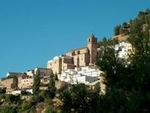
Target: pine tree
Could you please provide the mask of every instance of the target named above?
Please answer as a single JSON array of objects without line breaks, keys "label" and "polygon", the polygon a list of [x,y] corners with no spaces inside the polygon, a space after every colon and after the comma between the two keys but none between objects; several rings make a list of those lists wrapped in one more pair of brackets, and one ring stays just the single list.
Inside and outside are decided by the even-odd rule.
[{"label": "pine tree", "polygon": [[122,25],[117,25],[114,29],[114,35],[119,35],[120,34],[121,26]]},{"label": "pine tree", "polygon": [[48,94],[49,99],[50,98],[54,98],[56,93],[55,81],[55,77],[52,71],[50,74],[49,72],[49,78],[48,91],[47,90]]},{"label": "pine tree", "polygon": [[13,81],[12,88],[16,90],[17,88],[18,90],[18,77],[17,76],[13,76]]},{"label": "pine tree", "polygon": [[33,93],[34,95],[38,95],[40,86],[40,70],[38,68],[37,71],[35,75],[34,76],[34,80],[33,89]]}]

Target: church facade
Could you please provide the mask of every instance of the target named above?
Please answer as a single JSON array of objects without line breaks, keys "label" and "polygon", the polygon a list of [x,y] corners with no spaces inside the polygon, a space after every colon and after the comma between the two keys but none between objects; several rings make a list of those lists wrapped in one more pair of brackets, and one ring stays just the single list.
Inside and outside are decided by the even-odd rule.
[{"label": "church facade", "polygon": [[82,48],[75,49],[69,52],[68,52],[61,56],[55,57],[52,60],[48,61],[47,68],[48,68],[52,69],[53,73],[59,74],[63,71],[67,70],[68,69],[73,69],[77,67],[77,68],[79,67],[83,67],[93,65],[95,65],[97,57],[97,38],[92,34],[87,40],[87,46]]}]

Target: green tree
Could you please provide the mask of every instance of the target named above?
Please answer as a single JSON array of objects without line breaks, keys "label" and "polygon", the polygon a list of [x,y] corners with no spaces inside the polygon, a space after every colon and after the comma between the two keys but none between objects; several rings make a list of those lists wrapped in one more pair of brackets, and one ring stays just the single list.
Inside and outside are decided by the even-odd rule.
[{"label": "green tree", "polygon": [[6,88],[0,88],[0,94],[5,94],[6,92]]},{"label": "green tree", "polygon": [[2,106],[4,107],[0,107],[0,113],[17,113],[17,107],[11,106]]},{"label": "green tree", "polygon": [[54,112],[53,107],[49,106],[47,106],[45,112],[46,113],[57,113],[55,112]]},{"label": "green tree", "polygon": [[[114,49],[112,47],[115,45],[109,46],[111,45],[105,46],[98,59],[97,64],[100,68],[101,70],[105,72],[106,76],[106,83],[107,87],[106,94],[102,99],[102,103],[103,111],[101,108],[101,112],[104,112],[109,113],[107,112],[116,113],[134,113],[132,112],[138,113],[136,112],[149,113],[150,111],[150,103],[149,105],[150,97],[149,99],[150,92],[149,94],[150,88],[150,43],[150,36],[149,27],[147,27],[143,32],[143,26],[146,22],[145,17],[150,14],[144,13],[142,12],[139,16],[139,17],[132,21],[128,40],[133,46],[134,54],[130,55],[130,64],[126,65],[125,65],[123,61],[118,58],[116,53]],[[148,23],[147,26],[150,26]]]},{"label": "green tree", "polygon": [[63,104],[62,108],[62,112],[65,113],[99,113],[98,103],[99,101],[99,94],[94,91],[94,93],[91,89],[90,91],[89,89],[86,85],[82,84],[76,84],[78,85],[74,85],[67,89],[63,91],[63,93],[61,95],[62,100],[64,104]]},{"label": "green tree", "polygon": [[16,90],[17,88],[18,90],[18,77],[17,76],[13,76],[13,81],[12,88]]},{"label": "green tree", "polygon": [[58,75],[56,73],[54,76],[56,81],[58,81]]},{"label": "green tree", "polygon": [[34,95],[38,95],[40,86],[40,71],[41,70],[37,69],[36,74],[34,76],[34,80],[33,89],[33,93]]},{"label": "green tree", "polygon": [[20,103],[21,99],[20,96],[16,96],[11,94],[5,94],[4,96],[5,102],[12,104],[16,104]]},{"label": "green tree", "polygon": [[150,112],[150,104],[148,103],[150,100],[149,95],[150,95],[149,91],[150,91],[150,56],[150,24],[147,23],[147,27],[143,32],[143,24],[144,26],[147,21],[148,20],[142,19],[150,15],[150,12],[145,12],[142,14],[140,14],[140,18],[139,18],[136,20],[134,22],[131,26],[131,34],[129,38],[129,41],[133,46],[135,50],[135,54],[133,54],[131,58],[132,58],[132,63],[131,67],[132,69],[132,73],[136,76],[135,79],[136,80],[135,85],[136,94],[137,94],[142,98],[138,99],[138,109],[137,107],[138,112]]},{"label": "green tree", "polygon": [[18,76],[16,75],[13,75],[9,76],[6,78],[2,78],[5,79],[9,78],[13,79],[13,84],[11,84],[11,88],[15,90],[18,89]]},{"label": "green tree", "polygon": [[55,77],[52,71],[50,74],[49,72],[49,81],[48,88],[47,93],[48,91],[48,97],[53,98],[55,97],[56,92],[55,81]]},{"label": "green tree", "polygon": [[120,34],[121,26],[122,25],[117,25],[114,29],[114,35],[119,35]]}]

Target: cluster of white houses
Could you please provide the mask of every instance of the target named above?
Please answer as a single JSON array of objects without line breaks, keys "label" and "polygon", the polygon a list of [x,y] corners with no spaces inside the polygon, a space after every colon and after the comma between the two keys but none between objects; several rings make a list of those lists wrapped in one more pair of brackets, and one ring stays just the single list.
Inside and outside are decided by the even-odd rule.
[{"label": "cluster of white houses", "polygon": [[[94,85],[99,82],[102,83],[103,78],[100,75],[102,72],[96,67],[95,62],[96,64],[97,53],[99,49],[98,47],[97,49],[97,38],[93,35],[92,35],[88,38],[87,42],[87,46],[82,48],[71,50],[73,51],[68,52],[63,55],[54,57],[55,58],[49,61],[48,60],[47,68],[36,68],[23,73],[14,73],[10,72],[8,73],[6,78],[2,79],[0,82],[0,87],[5,87],[8,93],[17,94],[15,93],[20,93],[21,90],[25,90],[31,92],[32,92],[33,78],[36,74],[37,70],[39,70],[40,71],[41,81],[42,84],[48,84],[49,80],[48,79],[49,73],[53,72],[53,73],[58,75],[58,80],[66,83],[73,84],[83,83],[90,86]],[[131,47],[128,43],[124,42],[126,40],[123,40],[123,42],[119,44],[121,45],[116,45],[115,49],[118,51],[119,50],[120,57],[125,58],[126,58],[126,54],[131,48]],[[14,84],[14,78],[11,76],[17,76],[18,84],[16,85],[18,85],[17,89],[15,89],[13,88]],[[101,84],[103,92],[104,92],[105,86],[102,84]]]}]

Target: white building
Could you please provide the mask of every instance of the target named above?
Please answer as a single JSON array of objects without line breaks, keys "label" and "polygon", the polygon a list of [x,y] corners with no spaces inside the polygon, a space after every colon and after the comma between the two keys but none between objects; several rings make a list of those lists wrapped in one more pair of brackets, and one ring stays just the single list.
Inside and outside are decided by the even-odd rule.
[{"label": "white building", "polygon": [[[14,90],[14,91],[7,93],[9,94],[16,95],[20,95],[22,91],[23,90]],[[24,91],[28,93],[33,94],[33,90],[31,89],[25,89]]]},{"label": "white building", "polygon": [[120,43],[115,45],[115,51],[118,53],[118,57],[124,59],[128,59],[129,55],[131,55],[133,52],[133,48],[131,44],[127,42],[120,42]]},{"label": "white building", "polygon": [[59,80],[62,81],[72,84],[85,83],[83,84],[89,85],[89,84],[94,82],[100,80],[100,75],[102,72],[97,68],[93,66],[94,67],[85,66],[87,67],[82,67],[73,69],[69,69],[63,72],[61,73],[63,74],[59,74],[58,77]]}]

